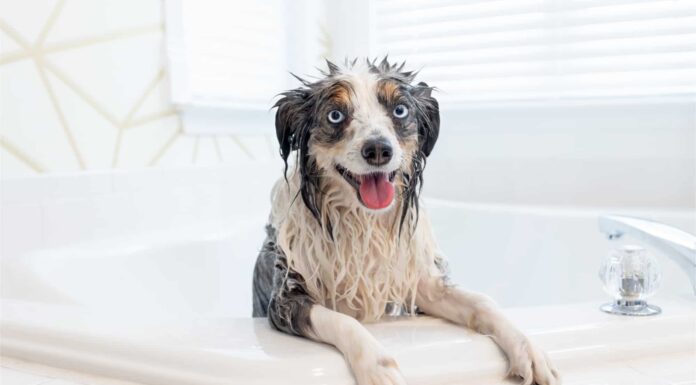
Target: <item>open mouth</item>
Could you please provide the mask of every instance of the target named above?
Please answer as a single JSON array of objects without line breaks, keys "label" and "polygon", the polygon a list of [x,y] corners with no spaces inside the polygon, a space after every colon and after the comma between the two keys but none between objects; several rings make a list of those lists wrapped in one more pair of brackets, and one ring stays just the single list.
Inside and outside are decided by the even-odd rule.
[{"label": "open mouth", "polygon": [[360,175],[351,173],[343,166],[335,165],[337,172],[343,176],[346,181],[354,187],[362,204],[371,209],[377,210],[388,207],[393,201],[395,194],[394,180],[396,174],[396,170],[389,173],[383,172],[377,172]]}]

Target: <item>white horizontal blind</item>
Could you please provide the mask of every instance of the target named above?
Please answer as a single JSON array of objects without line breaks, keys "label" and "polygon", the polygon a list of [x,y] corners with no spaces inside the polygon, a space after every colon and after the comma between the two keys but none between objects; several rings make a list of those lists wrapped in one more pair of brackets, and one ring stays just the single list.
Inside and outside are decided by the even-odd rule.
[{"label": "white horizontal blind", "polygon": [[412,66],[423,66],[421,78],[441,89],[440,98],[453,102],[472,102],[681,95],[696,93],[696,0],[631,1],[626,0],[377,0],[373,4],[373,54],[388,54],[393,58],[406,60]]},{"label": "white horizontal blind", "polygon": [[268,109],[273,98],[284,86],[286,61],[285,24],[282,15],[283,9],[281,0],[258,0],[252,1],[230,0],[167,0],[179,6],[174,15],[168,10],[167,24],[168,54],[172,68],[172,83],[174,101],[181,104],[250,109]]}]

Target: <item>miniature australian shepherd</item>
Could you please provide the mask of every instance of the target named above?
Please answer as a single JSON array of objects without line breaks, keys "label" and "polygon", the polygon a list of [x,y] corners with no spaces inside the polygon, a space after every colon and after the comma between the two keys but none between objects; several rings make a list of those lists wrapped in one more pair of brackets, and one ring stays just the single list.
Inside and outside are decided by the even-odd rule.
[{"label": "miniature australian shepherd", "polygon": [[286,171],[272,190],[272,210],[266,230],[267,236],[255,266],[253,281],[253,316],[268,318],[272,326],[278,330],[335,346],[344,356],[359,385],[406,384],[397,363],[360,322],[375,322],[384,316],[424,314],[445,319],[492,337],[508,357],[510,374],[522,378],[524,384],[554,385],[560,383],[559,376],[545,354],[496,309],[496,305],[486,296],[456,288],[448,281],[445,260],[439,251],[425,210],[419,208],[419,197],[427,158],[433,150],[440,130],[439,104],[432,94],[433,88],[422,82],[414,83],[416,73],[385,59],[381,61],[351,61],[341,65],[327,62],[328,68],[316,82],[299,78],[301,87],[282,93],[276,104],[275,128]]}]

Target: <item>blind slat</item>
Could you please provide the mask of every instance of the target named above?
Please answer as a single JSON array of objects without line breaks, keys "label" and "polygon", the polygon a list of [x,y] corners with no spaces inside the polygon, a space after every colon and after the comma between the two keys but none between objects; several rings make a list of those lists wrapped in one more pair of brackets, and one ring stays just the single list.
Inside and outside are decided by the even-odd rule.
[{"label": "blind slat", "polygon": [[544,98],[585,97],[615,95],[655,95],[677,93],[696,93],[696,0],[555,0],[441,1],[411,0],[405,1],[377,0],[374,10],[377,22],[374,26],[375,54],[388,54],[399,59],[408,59],[411,65],[422,66],[421,76],[438,84],[444,100],[500,100]]},{"label": "blind slat", "polygon": [[[390,51],[393,55],[406,58],[410,61],[423,64],[427,67],[461,65],[492,62],[499,63],[529,60],[554,60],[551,56],[552,47],[541,45],[521,46],[474,50],[454,53],[449,52],[441,53],[420,52],[408,55],[398,51]],[[576,47],[565,47],[557,49],[566,58],[579,58],[625,56],[648,54],[676,53],[696,51],[696,39],[680,39],[680,42],[672,44],[641,44],[645,41],[640,41],[632,46],[616,47],[600,47],[580,49]]]},{"label": "blind slat", "polygon": [[563,74],[609,72],[622,72],[634,70],[644,70],[696,68],[696,51],[691,52],[682,52],[657,55],[633,55],[627,61],[625,57],[602,57],[586,59],[570,59],[554,61],[545,60],[527,61],[460,66],[428,66],[422,72],[424,76],[434,72],[428,78],[434,80],[446,80],[455,77],[461,79],[474,78],[494,74],[500,77],[556,73]]},{"label": "blind slat", "polygon": [[[380,34],[379,39],[391,42],[419,38],[439,37],[443,35],[459,35],[464,34],[471,35],[538,28],[546,18],[540,13],[508,17],[488,18],[463,24],[458,20],[441,22],[414,27],[409,25],[390,28],[385,27]],[[676,33],[687,31],[696,31],[696,9],[692,12],[686,12],[679,15],[666,17],[658,16],[638,20],[628,17],[624,20],[594,20],[590,22],[584,22],[564,21],[562,26],[556,26],[553,30],[559,33],[573,34],[574,30],[576,35],[589,34],[628,34],[643,31],[672,31]]]},{"label": "blind slat", "polygon": [[[651,33],[647,31],[627,37],[615,37],[577,38],[573,39],[567,38],[562,41],[555,39],[539,30],[535,30],[528,33],[497,35],[484,39],[451,37],[435,39],[413,39],[409,41],[395,42],[391,44],[380,43],[388,47],[388,52],[418,53],[431,52],[445,52],[449,53],[462,52],[469,50],[489,48],[503,48],[529,45],[551,47],[557,51],[569,48],[574,50],[594,47],[598,49],[605,47],[610,50],[625,47],[631,47],[647,49],[665,44],[689,46],[694,43],[696,33],[674,34],[661,35],[660,33]],[[518,39],[521,35],[524,39]]]}]

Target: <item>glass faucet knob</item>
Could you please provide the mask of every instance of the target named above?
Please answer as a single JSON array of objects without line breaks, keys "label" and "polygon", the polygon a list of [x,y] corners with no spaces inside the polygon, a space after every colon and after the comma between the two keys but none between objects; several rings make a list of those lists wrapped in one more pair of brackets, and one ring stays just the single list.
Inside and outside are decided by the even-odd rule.
[{"label": "glass faucet knob", "polygon": [[604,260],[599,271],[599,277],[603,284],[604,290],[616,300],[629,303],[636,302],[642,302],[656,292],[659,287],[661,276],[660,268],[655,258],[642,247],[631,245],[626,245],[610,252]]}]

